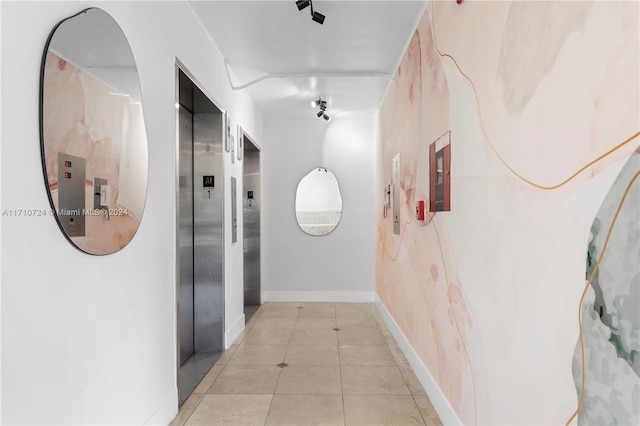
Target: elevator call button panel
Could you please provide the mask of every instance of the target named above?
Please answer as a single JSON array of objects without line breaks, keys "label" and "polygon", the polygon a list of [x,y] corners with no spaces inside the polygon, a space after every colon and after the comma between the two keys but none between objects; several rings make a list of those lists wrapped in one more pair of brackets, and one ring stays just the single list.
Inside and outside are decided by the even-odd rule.
[{"label": "elevator call button panel", "polygon": [[231,177],[231,205],[232,227],[232,242],[237,242],[237,229],[238,225],[237,218],[237,181],[235,177]]},{"label": "elevator call button panel", "polygon": [[85,186],[86,162],[84,158],[74,156],[59,152],[58,155],[58,207],[57,216],[60,224],[68,237],[85,236]]},{"label": "elevator call button panel", "polygon": [[393,233],[399,235],[401,226],[400,225],[400,154],[397,154],[392,161],[392,202],[393,224]]}]

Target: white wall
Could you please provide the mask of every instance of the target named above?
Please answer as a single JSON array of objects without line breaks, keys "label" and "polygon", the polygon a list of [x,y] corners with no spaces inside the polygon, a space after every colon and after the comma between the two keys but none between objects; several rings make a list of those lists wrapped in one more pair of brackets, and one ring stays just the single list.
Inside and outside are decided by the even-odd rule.
[{"label": "white wall", "polygon": [[[263,296],[265,300],[357,301],[374,300],[374,246],[373,181],[374,119],[372,115],[371,119],[353,120],[334,119],[329,123],[322,120],[294,121],[267,121],[264,125],[265,144],[269,147],[263,153]],[[338,227],[328,235],[319,237],[306,234],[298,227],[295,214],[295,196],[299,181],[313,169],[323,166],[335,173],[343,199],[343,213]]]},{"label": "white wall", "polygon": [[[49,209],[42,175],[39,144],[38,99],[40,65],[44,45],[50,30],[59,20],[90,6],[101,7],[113,16],[128,38],[139,70],[149,148],[149,182],[146,205],[139,232],[128,246],[114,255],[99,257],[82,254],[66,241],[52,217],[2,217],[2,298],[1,302],[2,372],[2,424],[118,424],[169,423],[177,411],[176,371],[175,208],[175,62],[177,57],[221,107],[231,112],[233,130],[239,122],[256,141],[262,141],[262,119],[246,93],[231,91],[221,59],[184,2],[1,2],[1,91],[2,95],[1,164],[2,180],[1,209]],[[225,245],[226,307],[225,318],[227,330],[242,319],[242,246],[230,242],[230,223],[226,223]],[[232,165],[226,153],[225,198],[229,199],[229,176],[242,177],[241,164]],[[227,202],[224,213],[228,219],[231,208]]]}]

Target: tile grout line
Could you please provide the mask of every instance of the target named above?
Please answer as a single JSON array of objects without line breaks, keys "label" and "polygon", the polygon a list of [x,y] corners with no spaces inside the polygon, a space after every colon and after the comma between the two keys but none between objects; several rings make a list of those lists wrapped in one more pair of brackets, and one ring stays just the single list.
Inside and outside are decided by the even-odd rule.
[{"label": "tile grout line", "polygon": [[[195,412],[197,408],[200,404],[204,398],[204,394],[201,394],[202,396],[198,402],[191,411],[191,413],[190,413],[182,424],[183,426],[187,424],[190,419]],[[186,404],[186,401],[185,402]]]},{"label": "tile grout line", "polygon": [[[338,364],[340,379],[341,394],[343,413],[343,425],[347,426],[346,425],[346,410],[344,398],[344,387],[342,373],[342,363],[340,355],[340,350],[339,331],[341,330],[336,330],[336,344],[338,356]],[[334,302],[334,310],[335,328],[338,329],[337,312],[337,308]]]},{"label": "tile grout line", "polygon": [[[222,367],[220,371],[207,390],[203,393],[199,394],[201,396],[197,404],[193,408],[189,414],[181,425],[186,425],[204,399],[205,396],[209,394],[208,392],[215,383],[222,372],[229,364],[230,359],[222,365],[217,365]],[[256,318],[252,325],[247,328],[245,323],[245,330],[243,330],[243,334],[246,330],[247,334],[253,327],[258,318]],[[207,372],[201,381],[210,373],[212,369],[216,367],[216,363],[215,362]],[[238,343],[234,342],[233,341],[232,345],[236,344],[239,347],[242,342],[246,336],[246,333]],[[232,359],[238,349],[237,347],[231,357]],[[255,318],[258,313],[259,309],[254,314]],[[225,351],[231,348],[227,348],[220,356],[222,357]],[[189,397],[194,394],[193,391]],[[199,386],[199,384],[195,387]]]},{"label": "tile grout line", "polygon": [[[388,339],[383,335],[387,349],[390,351],[394,360],[396,368],[397,367],[410,395],[415,407],[419,414],[422,420],[424,425],[427,425],[427,422],[415,399],[415,394],[411,389],[407,380],[401,370],[398,361],[391,350]],[[376,319],[374,314],[374,318],[378,324],[378,327],[380,327],[380,322]],[[375,306],[373,304],[372,311]],[[395,343],[395,338],[393,338],[393,339]],[[379,330],[382,332],[382,329]]]},{"label": "tile grout line", "polygon": [[[267,421],[272,410],[274,400],[276,395],[276,391],[279,383],[280,378],[282,374],[282,370],[287,367],[283,367],[285,368],[280,368],[274,389],[273,390],[272,396],[267,414],[265,418],[264,425],[266,425]],[[289,338],[289,342],[282,361],[284,363],[286,359],[290,345],[291,338],[294,330],[295,330],[295,325],[297,322],[300,312],[299,308],[296,314],[296,318],[294,322],[294,327]]]}]

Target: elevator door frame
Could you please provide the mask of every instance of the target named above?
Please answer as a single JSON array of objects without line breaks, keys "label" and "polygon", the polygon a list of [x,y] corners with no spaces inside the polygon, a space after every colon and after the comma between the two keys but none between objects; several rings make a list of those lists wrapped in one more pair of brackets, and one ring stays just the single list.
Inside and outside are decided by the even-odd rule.
[{"label": "elevator door frame", "polygon": [[[180,156],[179,125],[180,105],[179,76],[180,72],[184,73],[192,82],[222,114],[222,144],[220,177],[216,176],[215,183],[220,185],[222,189],[222,266],[221,270],[222,280],[222,351],[224,351],[226,283],[225,277],[226,239],[226,220],[225,173],[225,167],[224,148],[227,143],[227,123],[229,119],[228,112],[220,107],[220,103],[208,93],[183,63],[176,58],[175,67],[175,148],[174,157],[175,213],[175,231],[174,235],[175,243],[175,287],[176,309],[175,313],[176,323],[176,332],[175,336],[176,348],[175,352],[176,360],[176,384],[180,381],[181,368],[180,321],[180,258],[179,231],[180,227],[179,202],[179,185],[180,175],[179,162]],[[197,192],[194,185],[193,192],[195,197]],[[194,345],[194,355],[197,353]],[[192,178],[194,172],[192,169]]]},{"label": "elevator door frame", "polygon": [[[244,137],[243,148],[246,151],[247,142],[251,144],[258,153],[259,164],[258,169],[259,176],[258,185],[258,193],[259,197],[258,202],[258,226],[259,232],[258,237],[259,241],[258,248],[258,276],[259,280],[258,297],[258,305],[263,304],[262,279],[262,200],[262,152],[261,148],[243,129],[240,137]],[[246,265],[246,255],[244,252],[244,243],[246,226],[245,221],[244,205],[246,194],[245,170],[247,157],[243,151],[243,186],[242,190],[243,210],[243,265]],[[246,274],[245,275],[246,270],[243,270],[243,295],[246,290],[245,284]],[[246,305],[246,301],[243,297],[243,312]]]}]

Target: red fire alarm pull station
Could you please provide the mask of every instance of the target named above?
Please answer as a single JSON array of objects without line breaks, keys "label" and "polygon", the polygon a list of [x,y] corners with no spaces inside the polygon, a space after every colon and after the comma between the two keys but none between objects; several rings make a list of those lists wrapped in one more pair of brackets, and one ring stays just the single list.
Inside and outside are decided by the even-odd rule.
[{"label": "red fire alarm pull station", "polygon": [[421,200],[421,201],[416,202],[416,219],[420,221],[424,221],[425,219],[425,201]]}]

